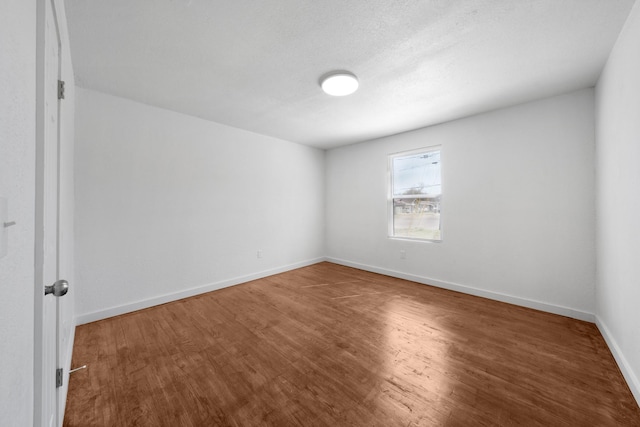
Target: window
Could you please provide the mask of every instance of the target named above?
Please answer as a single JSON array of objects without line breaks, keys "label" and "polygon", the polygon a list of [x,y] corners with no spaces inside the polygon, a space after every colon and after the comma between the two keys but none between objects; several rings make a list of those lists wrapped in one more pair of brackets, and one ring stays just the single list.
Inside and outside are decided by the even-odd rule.
[{"label": "window", "polygon": [[390,182],[389,213],[389,233],[390,237],[437,241],[441,241],[441,153],[440,146],[436,146],[413,151],[395,154],[389,157]]}]

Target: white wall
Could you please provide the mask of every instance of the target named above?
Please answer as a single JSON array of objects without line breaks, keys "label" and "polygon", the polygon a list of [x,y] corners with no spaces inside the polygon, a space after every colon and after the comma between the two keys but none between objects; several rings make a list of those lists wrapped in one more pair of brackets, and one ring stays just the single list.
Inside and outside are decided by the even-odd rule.
[{"label": "white wall", "polygon": [[609,344],[636,398],[640,403],[640,190],[640,5],[637,1],[613,50],[598,83],[596,91],[597,187],[597,241],[598,245],[597,262],[596,312],[598,324]]},{"label": "white wall", "polygon": [[[593,320],[595,276],[594,133],[594,101],[592,88],[364,143],[331,150],[327,154],[327,232],[326,236],[327,254],[332,259],[342,263],[589,320]],[[429,146],[442,144],[443,197],[442,206],[443,243],[430,243],[388,239],[387,234],[387,154]],[[406,250],[406,259],[400,259],[400,249]]]},{"label": "white wall", "polygon": [[33,423],[34,319],[34,249],[35,153],[36,27],[36,1],[9,0],[3,3],[0,23],[0,197],[7,197],[10,219],[18,224],[9,229],[8,255],[0,259],[0,366],[0,424],[10,426],[27,426]]},{"label": "white wall", "polygon": [[[76,257],[78,289],[76,304],[79,322],[85,322],[231,284],[255,277],[313,262],[323,255],[324,151],[314,149],[77,87],[76,130]],[[257,250],[263,250],[263,258],[257,258]]]}]

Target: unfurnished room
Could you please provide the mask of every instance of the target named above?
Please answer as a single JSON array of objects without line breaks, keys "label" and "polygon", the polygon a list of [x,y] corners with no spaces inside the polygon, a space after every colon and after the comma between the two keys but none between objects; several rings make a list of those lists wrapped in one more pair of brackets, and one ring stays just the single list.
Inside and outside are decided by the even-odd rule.
[{"label": "unfurnished room", "polygon": [[13,427],[172,426],[640,426],[640,19],[640,4],[634,0],[297,0],[239,1],[185,0],[6,0],[0,10],[0,425]]}]

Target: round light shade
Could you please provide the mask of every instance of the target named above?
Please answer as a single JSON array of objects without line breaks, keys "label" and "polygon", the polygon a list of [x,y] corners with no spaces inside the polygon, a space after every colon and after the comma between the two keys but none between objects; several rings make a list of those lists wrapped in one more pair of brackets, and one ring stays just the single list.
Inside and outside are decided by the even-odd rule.
[{"label": "round light shade", "polygon": [[340,71],[325,76],[321,81],[321,86],[324,92],[333,96],[344,96],[352,94],[357,90],[359,85],[357,77],[353,74],[348,72]]}]

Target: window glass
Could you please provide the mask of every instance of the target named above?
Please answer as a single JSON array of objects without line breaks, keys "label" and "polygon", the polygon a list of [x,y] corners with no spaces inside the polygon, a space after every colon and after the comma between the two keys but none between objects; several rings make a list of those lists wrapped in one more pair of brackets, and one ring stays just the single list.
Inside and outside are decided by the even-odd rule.
[{"label": "window glass", "polygon": [[391,193],[390,236],[396,237],[437,241],[441,241],[441,197],[442,193],[440,147],[431,147],[431,148],[405,153],[401,153],[390,156]]}]

